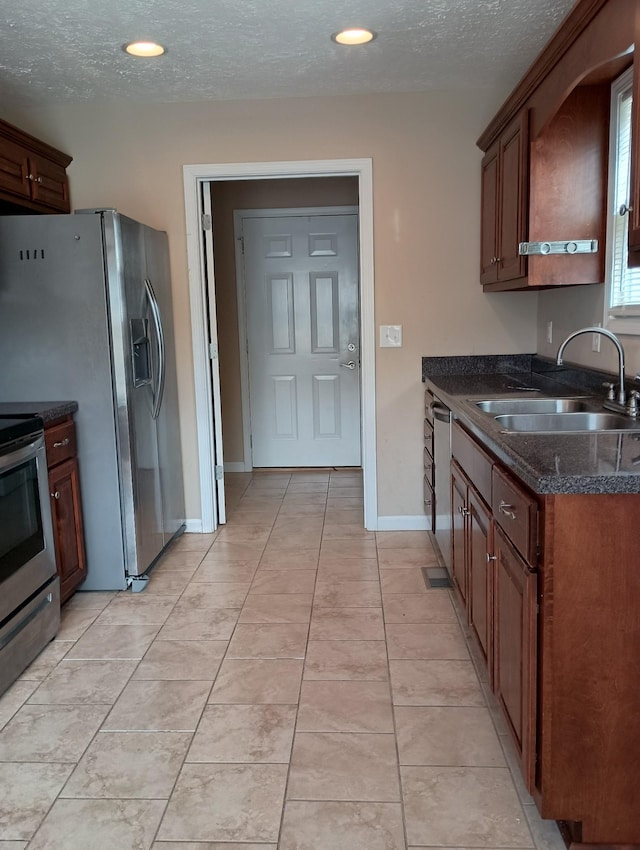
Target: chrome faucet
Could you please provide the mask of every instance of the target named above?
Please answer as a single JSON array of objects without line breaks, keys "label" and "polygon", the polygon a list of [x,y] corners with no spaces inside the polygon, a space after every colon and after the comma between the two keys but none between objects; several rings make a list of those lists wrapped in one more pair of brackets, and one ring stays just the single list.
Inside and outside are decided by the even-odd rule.
[{"label": "chrome faucet", "polygon": [[580,335],[588,333],[597,333],[610,339],[614,344],[618,352],[619,370],[619,383],[617,397],[617,402],[613,395],[604,403],[604,407],[615,410],[619,412],[626,412],[625,406],[626,398],[624,381],[625,365],[625,357],[623,347],[616,335],[604,328],[600,327],[587,327],[578,330],[572,333],[563,341],[558,350],[556,361],[557,365],[562,365],[563,361],[562,356],[567,345],[571,340]]}]

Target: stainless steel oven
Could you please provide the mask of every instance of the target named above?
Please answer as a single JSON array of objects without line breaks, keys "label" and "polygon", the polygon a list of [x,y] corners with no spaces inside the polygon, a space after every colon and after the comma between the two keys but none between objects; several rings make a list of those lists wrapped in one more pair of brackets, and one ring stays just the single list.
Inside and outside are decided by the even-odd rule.
[{"label": "stainless steel oven", "polygon": [[41,421],[36,418],[24,419],[0,419],[0,694],[8,687],[56,634],[60,620],[59,583],[56,569],[44,440]]}]

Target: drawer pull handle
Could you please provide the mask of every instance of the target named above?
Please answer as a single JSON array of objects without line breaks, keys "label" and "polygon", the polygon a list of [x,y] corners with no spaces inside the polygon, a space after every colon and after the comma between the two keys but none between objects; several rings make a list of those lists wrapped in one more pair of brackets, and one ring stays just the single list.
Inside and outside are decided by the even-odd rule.
[{"label": "drawer pull handle", "polygon": [[516,514],[513,505],[507,503],[501,500],[499,504],[499,511],[504,515],[508,517],[513,520],[517,519],[516,518]]},{"label": "drawer pull handle", "polygon": [[54,491],[56,492],[50,493],[51,497],[57,500],[61,499],[60,498],[60,492],[58,491]]},{"label": "drawer pull handle", "polygon": [[486,561],[488,564],[492,562],[497,560],[497,556],[489,553],[486,553]]},{"label": "drawer pull handle", "polygon": [[60,441],[54,442],[53,447],[56,448],[65,447],[70,444],[70,439],[67,437]]}]

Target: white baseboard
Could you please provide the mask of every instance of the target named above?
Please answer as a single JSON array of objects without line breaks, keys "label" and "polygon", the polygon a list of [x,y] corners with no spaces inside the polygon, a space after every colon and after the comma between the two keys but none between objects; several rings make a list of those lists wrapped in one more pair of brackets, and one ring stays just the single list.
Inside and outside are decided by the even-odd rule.
[{"label": "white baseboard", "polygon": [[377,531],[403,531],[430,530],[429,516],[423,515],[409,516],[378,516],[377,521]]},{"label": "white baseboard", "polygon": [[246,471],[244,462],[224,462],[224,471],[228,473],[243,473]]},{"label": "white baseboard", "polygon": [[[424,515],[410,516],[379,516],[377,519],[377,528],[371,530],[384,531],[403,531],[430,530],[428,517]],[[201,519],[186,519],[185,533],[202,533],[202,523]]]}]

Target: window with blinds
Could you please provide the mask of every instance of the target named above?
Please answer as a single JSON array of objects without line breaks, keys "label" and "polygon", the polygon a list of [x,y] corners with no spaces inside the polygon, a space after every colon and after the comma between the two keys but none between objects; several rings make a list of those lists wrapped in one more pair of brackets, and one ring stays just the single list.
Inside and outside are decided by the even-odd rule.
[{"label": "window with blinds", "polygon": [[608,252],[607,273],[606,324],[610,329],[625,333],[640,334],[640,268],[628,268],[628,255],[627,240],[629,215],[627,209],[629,201],[630,179],[631,110],[632,102],[632,68],[614,82],[612,89],[609,202]]}]

